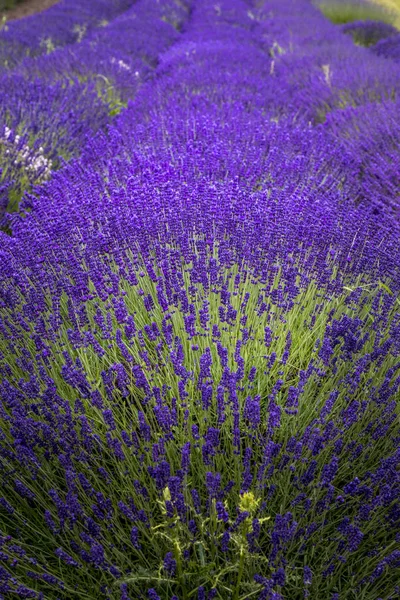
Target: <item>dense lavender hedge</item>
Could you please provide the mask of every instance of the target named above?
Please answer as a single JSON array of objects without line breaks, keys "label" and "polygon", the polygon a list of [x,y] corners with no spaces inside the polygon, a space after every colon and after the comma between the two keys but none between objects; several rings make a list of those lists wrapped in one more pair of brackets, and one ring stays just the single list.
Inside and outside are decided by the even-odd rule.
[{"label": "dense lavender hedge", "polygon": [[355,43],[362,46],[370,46],[376,44],[380,41],[399,34],[398,31],[393,25],[376,21],[356,21],[354,22],[346,23],[342,28],[343,32],[352,36]]},{"label": "dense lavender hedge", "polygon": [[[197,0],[181,3],[140,2],[100,31],[49,56],[25,60],[10,78],[28,116],[23,95],[35,87],[27,72],[43,71],[36,103],[39,111],[41,88],[70,90],[59,82],[71,68],[90,83],[93,66],[112,69],[108,57],[117,58],[129,67],[115,83],[128,107],[70,153],[80,153],[23,197],[18,210],[7,216],[8,233],[1,233],[0,258],[0,421],[0,596],[6,598],[198,600],[225,599],[395,599],[399,597],[400,541],[400,392],[398,63],[357,46],[306,0],[252,2],[241,0]],[[65,117],[40,130],[64,144],[77,123]],[[16,143],[8,124],[3,145]],[[88,122],[102,115],[87,104]],[[27,78],[29,85],[18,92],[17,77]],[[139,87],[136,72],[149,66]]]},{"label": "dense lavender hedge", "polygon": [[396,36],[392,36],[389,38],[380,40],[372,49],[375,53],[386,58],[392,59],[394,61],[398,63],[400,62],[400,36],[398,33]]},{"label": "dense lavender hedge", "polygon": [[[187,17],[188,6],[167,0],[161,4],[139,0],[133,7],[103,27],[89,34],[81,41],[38,58],[26,59],[16,69],[0,78],[0,117],[3,129],[0,133],[2,162],[0,177],[2,188],[0,192],[0,215],[17,210],[22,194],[49,177],[52,171],[60,166],[61,162],[79,154],[87,139],[100,129],[104,129],[112,117],[119,113],[125,104],[128,97],[132,98],[141,85],[150,77],[161,52],[179,37],[178,31]],[[0,221],[7,230],[7,220]]]},{"label": "dense lavender hedge", "polygon": [[13,67],[27,56],[34,56],[49,52],[55,48],[65,46],[81,40],[84,36],[94,28],[104,26],[109,21],[131,6],[135,0],[92,0],[90,5],[84,0],[61,0],[47,10],[18,21],[6,22],[0,33],[0,63],[3,68],[8,69]]}]

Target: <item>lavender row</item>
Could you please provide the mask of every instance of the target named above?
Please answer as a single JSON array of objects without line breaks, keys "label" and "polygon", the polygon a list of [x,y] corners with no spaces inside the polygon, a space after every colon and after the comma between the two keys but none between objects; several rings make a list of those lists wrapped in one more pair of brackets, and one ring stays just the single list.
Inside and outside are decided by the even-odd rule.
[{"label": "lavender row", "polygon": [[52,52],[56,48],[79,42],[93,29],[105,26],[112,19],[132,6],[135,0],[91,0],[90,5],[84,0],[61,0],[47,10],[20,20],[3,24],[0,34],[0,64],[2,69],[12,69],[28,56],[35,56]]},{"label": "lavender row", "polygon": [[[363,24],[349,24],[340,29],[334,27],[308,4],[288,2],[287,7],[297,27],[285,27],[286,19],[275,19],[272,10],[270,20],[262,21],[260,25],[265,33],[263,39],[268,35],[268,25],[275,21],[275,46],[271,45],[273,56],[273,75],[277,80],[270,93],[274,103],[282,107],[273,110],[278,117],[287,116],[323,125],[322,129],[328,133],[326,144],[332,144],[330,128],[334,123],[334,143],[346,151],[350,170],[360,184],[360,191],[354,195],[354,201],[369,204],[378,216],[387,211],[392,214],[397,215],[399,203],[398,195],[395,190],[397,165],[399,161],[399,149],[396,141],[398,102],[399,65],[394,61],[375,56],[369,49],[355,46],[347,35],[343,35],[342,30],[349,32],[362,31],[364,36],[388,37],[372,47],[372,51],[385,44],[395,47],[398,36],[392,26],[367,22]],[[366,167],[370,160],[375,161],[374,167]],[[380,122],[380,118],[388,118],[387,123]],[[366,135],[367,127],[372,131]],[[265,8],[271,9],[271,2]],[[384,143],[382,135],[387,135]],[[399,221],[395,216],[394,224]]]},{"label": "lavender row", "polygon": [[1,109],[0,116],[3,125],[1,135],[1,197],[2,211],[14,212],[18,207],[19,199],[24,191],[50,177],[53,170],[58,168],[62,162],[78,154],[88,138],[92,137],[98,129],[105,129],[111,117],[119,112],[129,97],[133,97],[141,85],[151,74],[163,50],[175,42],[179,35],[178,30],[187,17],[187,7],[173,1],[162,3],[141,1],[101,30],[87,37],[82,43],[63,48],[45,57],[26,61],[17,69],[0,80]]},{"label": "lavender row", "polygon": [[400,200],[399,196],[400,176],[400,156],[399,129],[400,103],[397,99],[395,102],[387,102],[379,104],[369,104],[364,106],[337,111],[329,116],[324,126],[331,140],[345,150],[351,158],[352,167],[361,183],[359,195],[359,201],[374,205],[373,212],[379,217],[389,209],[393,216],[392,220],[394,228],[399,220]]}]

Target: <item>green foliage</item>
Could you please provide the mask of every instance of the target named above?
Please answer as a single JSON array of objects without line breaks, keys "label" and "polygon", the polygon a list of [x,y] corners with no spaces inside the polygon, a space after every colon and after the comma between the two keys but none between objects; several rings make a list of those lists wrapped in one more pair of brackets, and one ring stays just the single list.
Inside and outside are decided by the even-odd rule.
[{"label": "green foliage", "polygon": [[80,81],[89,81],[92,79],[96,81],[96,89],[98,96],[108,108],[110,117],[118,116],[123,109],[127,107],[127,102],[122,100],[121,95],[113,82],[102,74],[94,74],[90,77],[80,77]]},{"label": "green foliage", "polygon": [[18,4],[23,2],[25,0],[0,0],[0,10],[8,10],[13,8]]},{"label": "green foliage", "polygon": [[396,16],[392,12],[381,6],[374,4],[367,3],[343,2],[320,0],[316,4],[326,17],[336,24],[344,24],[349,22],[365,20],[378,21],[389,23],[394,23]]}]

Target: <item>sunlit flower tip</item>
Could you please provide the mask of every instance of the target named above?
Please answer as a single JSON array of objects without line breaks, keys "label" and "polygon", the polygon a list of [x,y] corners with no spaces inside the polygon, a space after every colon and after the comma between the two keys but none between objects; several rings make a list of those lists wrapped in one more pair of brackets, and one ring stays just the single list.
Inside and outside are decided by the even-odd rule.
[{"label": "sunlit flower tip", "polygon": [[252,512],[256,511],[260,503],[260,499],[256,499],[253,493],[254,492],[246,492],[241,495],[241,496],[239,504],[240,510],[243,512]]}]

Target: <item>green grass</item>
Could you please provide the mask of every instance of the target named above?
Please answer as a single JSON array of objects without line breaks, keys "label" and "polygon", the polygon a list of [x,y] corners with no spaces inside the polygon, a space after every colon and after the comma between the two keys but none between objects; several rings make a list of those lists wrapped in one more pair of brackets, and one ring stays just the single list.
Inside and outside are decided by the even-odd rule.
[{"label": "green grass", "polygon": [[18,4],[22,3],[25,0],[0,0],[0,10],[8,10],[13,8]]},{"label": "green grass", "polygon": [[348,2],[348,3],[343,2],[327,1],[322,0],[315,3],[325,16],[335,24],[343,24],[355,21],[364,20],[380,21],[392,24],[396,21],[396,16],[393,12],[384,7],[373,4]]}]

